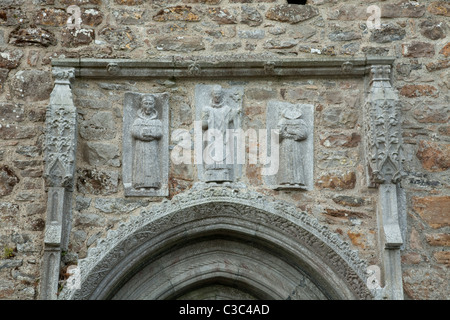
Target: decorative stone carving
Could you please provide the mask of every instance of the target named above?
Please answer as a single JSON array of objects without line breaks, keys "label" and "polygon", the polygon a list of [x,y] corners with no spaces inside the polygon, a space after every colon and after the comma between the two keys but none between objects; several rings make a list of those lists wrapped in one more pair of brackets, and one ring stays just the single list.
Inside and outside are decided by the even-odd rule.
[{"label": "decorative stone carving", "polygon": [[343,290],[349,299],[371,299],[372,295],[366,285],[366,262],[358,257],[357,251],[351,250],[349,245],[307,213],[299,212],[295,205],[280,201],[249,190],[215,186],[204,183],[196,186],[190,191],[177,195],[172,199],[153,206],[148,211],[144,209],[139,216],[133,217],[126,223],[120,224],[117,229],[108,231],[107,238],[99,241],[96,246],[89,249],[87,257],[79,261],[81,280],[81,290],[65,287],[59,296],[60,299],[90,299],[101,298],[102,291],[107,292],[115,285],[110,281],[119,279],[118,272],[125,272],[130,263],[135,255],[148,254],[148,250],[158,250],[168,245],[165,241],[173,243],[171,237],[181,237],[177,243],[181,243],[187,239],[193,239],[206,229],[212,232],[217,229],[226,232],[236,227],[235,231],[265,242],[282,237],[292,245],[301,247],[300,253],[309,250],[308,261],[318,265],[318,270],[329,270],[334,276],[329,275],[328,280],[342,279]]},{"label": "decorative stone carving", "polygon": [[44,173],[48,187],[47,213],[44,240],[44,255],[42,264],[41,285],[41,299],[57,299],[61,250],[67,250],[68,246],[71,223],[71,203],[75,168],[77,136],[77,113],[73,101],[70,85],[74,75],[74,69],[68,68],[54,68],[53,73],[55,80],[55,85],[50,97],[50,103],[47,109],[46,120],[45,155],[45,168]]},{"label": "decorative stone carving", "polygon": [[74,69],[55,68],[53,73],[55,77],[55,86],[51,94],[50,103],[47,109],[46,120],[45,160],[46,165],[45,170],[45,177],[48,185],[54,187],[67,187],[70,191],[73,187],[73,179],[75,168],[75,154],[77,139],[77,118],[76,109],[73,103],[72,94],[70,87],[70,81],[74,76]]},{"label": "decorative stone carving", "polygon": [[191,76],[196,76],[200,75],[201,71],[201,68],[199,64],[195,62],[194,62],[188,66],[188,74],[193,75]]},{"label": "decorative stone carving", "polygon": [[[314,122],[313,115],[314,106],[306,104],[293,104],[274,100],[270,100],[267,106],[267,124],[268,138],[270,132],[277,131],[279,136],[279,151],[278,172],[272,175],[265,176],[265,181],[270,187],[278,190],[285,189],[313,190],[313,126]],[[267,141],[268,153],[272,152],[274,146]]]},{"label": "decorative stone carving", "polygon": [[126,196],[168,196],[168,191],[168,117],[169,110],[168,101],[168,94],[146,94],[127,92],[124,99],[123,134],[123,180]]},{"label": "decorative stone carving", "polygon": [[404,192],[398,184],[404,174],[402,168],[403,157],[402,152],[402,139],[400,115],[400,103],[396,90],[391,86],[390,75],[392,66],[382,65],[372,65],[370,79],[370,89],[367,98],[364,111],[365,135],[365,145],[367,169],[367,178],[369,187],[379,187],[379,204],[377,210],[377,219],[379,227],[379,235],[381,252],[384,268],[385,287],[379,290],[378,295],[385,299],[403,300],[403,293],[400,249],[403,241],[399,218],[399,213],[405,213],[401,203],[398,199]]},{"label": "decorative stone carving", "polygon": [[195,93],[196,109],[196,119],[201,126],[201,130],[196,131],[197,137],[201,131],[202,143],[202,155],[198,155],[202,160],[198,168],[199,175],[199,179],[208,182],[228,182],[235,181],[242,164],[238,164],[237,155],[237,151],[234,145],[234,135],[238,133],[241,126],[241,117],[243,89],[242,87],[223,88],[218,85],[197,85]]},{"label": "decorative stone carving", "polygon": [[390,78],[391,66],[383,65],[373,65],[371,69],[370,89],[365,106],[365,119],[366,141],[365,145],[366,149],[367,169],[368,181],[371,187],[381,183],[397,183],[403,175],[402,168],[403,157],[402,152],[402,142],[400,112],[400,102],[396,91],[391,85]]}]

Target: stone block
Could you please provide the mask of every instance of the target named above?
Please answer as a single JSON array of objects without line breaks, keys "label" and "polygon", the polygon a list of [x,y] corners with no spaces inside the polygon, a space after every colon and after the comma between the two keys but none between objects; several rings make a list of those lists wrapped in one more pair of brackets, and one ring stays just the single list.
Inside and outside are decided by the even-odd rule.
[{"label": "stone block", "polygon": [[348,148],[357,147],[361,141],[361,137],[359,134],[355,133],[347,134],[337,133],[333,133],[331,134],[324,134],[320,136],[320,143],[325,147],[330,148],[341,147]]},{"label": "stone block", "polygon": [[411,43],[402,45],[402,53],[404,57],[418,58],[421,57],[433,57],[435,53],[434,45],[429,43],[415,41]]},{"label": "stone block", "polygon": [[236,24],[237,20],[235,14],[226,9],[223,9],[219,7],[210,7],[207,12],[207,13],[211,20],[215,21],[216,22],[221,25],[226,24]]},{"label": "stone block", "polygon": [[116,121],[114,116],[112,112],[106,111],[102,111],[94,114],[93,116],[86,120],[81,121],[80,128],[80,135],[83,139],[90,140],[106,140],[113,139],[116,135]]},{"label": "stone block", "polygon": [[108,195],[116,193],[118,190],[118,182],[119,176],[118,172],[106,170],[107,171],[102,171],[95,169],[78,169],[77,171],[78,175],[77,180],[77,191],[83,194],[98,195]]},{"label": "stone block", "polygon": [[388,43],[394,41],[398,41],[404,39],[406,35],[406,30],[393,24],[388,24],[386,25],[382,25],[380,29],[373,29],[371,32],[370,41],[377,43]]},{"label": "stone block", "polygon": [[11,80],[10,87],[10,91],[13,97],[27,101],[41,101],[46,100],[50,98],[50,94],[53,89],[53,79],[51,73],[41,70],[19,70]]},{"label": "stone block", "polygon": [[450,215],[448,214],[450,211],[450,196],[436,196],[420,197],[416,196],[412,198],[412,208],[431,228],[436,229],[442,228],[450,226]]},{"label": "stone block", "polygon": [[26,14],[23,10],[22,8],[12,7],[7,7],[1,8],[0,6],[0,26],[19,26],[27,23],[28,21]]},{"label": "stone block", "polygon": [[192,7],[188,6],[181,5],[181,6],[168,7],[161,10],[155,15],[153,17],[153,21],[189,21],[191,22],[200,21],[200,15],[193,10]]},{"label": "stone block", "polygon": [[15,186],[19,183],[19,179],[13,170],[6,165],[2,165],[0,168],[0,196],[4,196],[9,195],[13,192]]},{"label": "stone block", "polygon": [[162,37],[158,39],[155,43],[157,50],[162,51],[190,52],[195,51],[205,50],[205,45],[203,41],[202,37],[196,36],[165,36],[167,37]]},{"label": "stone block", "polygon": [[431,3],[430,3],[427,9],[430,13],[437,15],[440,15],[449,17],[450,15],[450,4],[446,1],[435,1]]},{"label": "stone block", "polygon": [[319,13],[317,8],[313,6],[307,5],[302,6],[300,5],[283,4],[281,5],[277,5],[269,9],[266,14],[266,19],[272,20],[294,24],[310,19],[318,15]]},{"label": "stone block", "polygon": [[31,26],[27,28],[22,28],[19,26],[11,32],[9,36],[9,44],[22,47],[25,46],[37,46],[44,47],[53,46],[57,44],[57,39],[53,33],[45,29],[39,27]]},{"label": "stone block", "polygon": [[346,172],[336,171],[332,171],[327,173],[322,173],[317,179],[316,186],[322,189],[332,189],[337,190],[354,189],[356,184],[356,176],[355,172],[351,171]]},{"label": "stone block", "polygon": [[240,22],[249,26],[254,27],[261,25],[263,21],[263,17],[260,12],[256,9],[252,7],[245,5],[243,5],[241,9],[241,18]]},{"label": "stone block", "polygon": [[0,68],[13,69],[18,67],[20,63],[23,56],[23,51],[19,49],[15,49],[11,50],[1,50],[0,53]]},{"label": "stone block", "polygon": [[67,10],[52,8],[43,8],[45,9],[41,9],[36,13],[34,21],[36,25],[50,26],[57,27],[65,26],[67,23],[67,21],[70,16],[71,15],[65,11]]},{"label": "stone block", "polygon": [[84,160],[91,166],[97,166],[108,165],[116,167],[120,167],[119,152],[119,146],[112,144],[108,144],[96,142],[85,142],[82,148],[82,152]]},{"label": "stone block", "polygon": [[416,156],[420,160],[423,167],[425,169],[432,172],[439,172],[447,170],[450,166],[450,144],[445,144],[441,145],[435,142],[431,141],[421,140],[419,143],[419,147]]},{"label": "stone block", "polygon": [[445,26],[443,22],[434,22],[427,20],[422,22],[421,22],[419,26],[420,27],[420,31],[423,36],[429,39],[434,40],[442,39],[446,37],[445,28]]},{"label": "stone block", "polygon": [[450,42],[448,43],[441,49],[439,53],[447,57],[450,56]]},{"label": "stone block", "polygon": [[85,28],[77,29],[70,29],[64,28],[61,33],[61,42],[64,47],[69,47],[69,48],[82,46],[84,45],[88,45],[95,40],[95,31],[92,29],[83,29]]},{"label": "stone block", "polygon": [[123,199],[124,198],[96,198],[94,204],[95,208],[96,208],[102,212],[107,213],[119,214],[122,213],[128,213],[138,208],[148,206],[149,202],[144,200],[140,201]]},{"label": "stone block", "polygon": [[25,120],[24,108],[22,104],[17,104],[6,102],[1,102],[0,105],[0,122],[5,122],[9,123],[14,122],[21,122]]},{"label": "stone block", "polygon": [[132,31],[128,26],[111,26],[107,25],[98,31],[99,36],[107,42],[111,44],[115,50],[134,50],[138,45],[135,34]]},{"label": "stone block", "polygon": [[437,88],[431,85],[405,85],[399,91],[400,95],[410,98],[415,98],[425,96],[437,96],[438,92]]}]

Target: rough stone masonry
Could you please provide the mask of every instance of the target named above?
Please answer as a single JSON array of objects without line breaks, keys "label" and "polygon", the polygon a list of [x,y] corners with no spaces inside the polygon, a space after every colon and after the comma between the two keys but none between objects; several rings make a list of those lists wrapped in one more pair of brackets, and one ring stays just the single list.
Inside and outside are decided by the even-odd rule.
[{"label": "rough stone masonry", "polygon": [[[41,299],[40,285],[49,187],[44,178],[45,119],[55,80],[52,74],[52,61],[65,58],[126,59],[181,62],[188,61],[280,61],[291,59],[352,58],[374,56],[395,58],[390,77],[400,101],[404,174],[400,183],[406,194],[402,246],[400,250],[404,295],[405,299],[447,299],[449,295],[450,233],[450,113],[449,30],[450,2],[427,0],[387,0],[378,2],[323,0],[308,0],[306,5],[293,5],[281,0],[2,0],[0,8],[0,299]],[[107,236],[107,231],[161,202],[188,191],[198,182],[197,168],[189,165],[169,165],[169,197],[125,197],[122,181],[122,132],[123,100],[125,92],[169,93],[170,110],[169,129],[193,130],[195,117],[195,84],[243,87],[242,124],[244,128],[265,128],[268,102],[274,100],[292,104],[314,105],[314,140],[313,189],[305,191],[286,191],[267,188],[259,165],[245,165],[242,171],[241,183],[251,190],[290,203],[317,220],[349,244],[370,265],[381,265],[376,211],[379,198],[376,190],[367,186],[364,141],[365,137],[363,108],[367,86],[361,78],[343,77],[307,77],[250,79],[239,77],[218,80],[186,79],[116,79],[112,76],[108,79],[75,79],[72,84],[73,101],[77,109],[77,148],[72,201],[72,218],[68,246],[61,254],[59,274],[61,288],[69,275],[66,269],[87,256],[88,249]],[[368,21],[374,11],[367,11],[369,5],[378,5],[380,28],[370,28]],[[68,6],[77,6],[81,19],[80,28],[71,28],[67,21],[74,15]],[[172,141],[169,150],[177,144]]]}]

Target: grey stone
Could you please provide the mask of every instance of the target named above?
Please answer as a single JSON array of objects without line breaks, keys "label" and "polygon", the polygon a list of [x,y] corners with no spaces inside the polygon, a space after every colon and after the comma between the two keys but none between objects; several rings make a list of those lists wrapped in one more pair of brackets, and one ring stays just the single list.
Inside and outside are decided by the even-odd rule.
[{"label": "grey stone", "polygon": [[14,188],[19,181],[20,181],[14,171],[7,166],[5,165],[4,165],[0,167],[0,196],[4,196],[8,195],[12,193]]},{"label": "grey stone", "polygon": [[168,170],[169,156],[168,152],[169,128],[169,97],[167,93],[157,94],[143,94],[131,92],[126,92],[124,99],[123,134],[123,155],[122,153],[123,165],[122,176],[126,196],[168,196]]},{"label": "grey stone", "polygon": [[19,122],[23,121],[25,116],[24,113],[24,108],[22,104],[16,104],[10,103],[6,102],[8,103],[0,103],[0,121],[13,122]]},{"label": "grey stone", "polygon": [[22,47],[25,46],[37,46],[44,47],[53,46],[57,44],[57,40],[54,34],[48,30],[39,27],[31,26],[27,28],[22,28],[18,27],[11,32],[9,36],[9,44]]},{"label": "grey stone", "polygon": [[23,260],[10,259],[6,259],[4,260],[0,260],[0,271],[3,269],[10,269],[20,267],[23,265]]},{"label": "grey stone", "polygon": [[118,172],[106,170],[102,171],[95,169],[78,169],[77,189],[80,193],[84,194],[97,195],[107,195],[116,193],[118,189],[118,182],[119,176]]},{"label": "grey stone", "polygon": [[157,39],[155,45],[156,49],[160,51],[166,51],[187,52],[205,50],[205,45],[202,37],[192,36],[168,36]]},{"label": "grey stone", "polygon": [[38,146],[20,146],[16,149],[16,153],[30,158],[35,158],[41,155],[42,153],[42,148]]},{"label": "grey stone", "polygon": [[116,167],[120,167],[119,151],[119,147],[116,145],[97,142],[85,142],[82,151],[84,159],[89,165],[96,166],[108,165]]},{"label": "grey stone", "polygon": [[112,45],[115,50],[134,50],[138,45],[137,40],[136,42],[136,37],[131,29],[127,26],[123,27],[123,26],[116,27],[107,25],[98,31],[99,36]]},{"label": "grey stone", "polygon": [[95,201],[94,206],[99,210],[106,213],[113,213],[117,214],[124,213],[128,213],[138,208],[147,206],[150,203],[147,201],[142,201],[130,200],[119,198],[96,198]]},{"label": "grey stone", "polygon": [[92,199],[90,198],[85,197],[81,196],[77,196],[76,199],[75,211],[82,211],[88,209],[90,206]]},{"label": "grey stone", "polygon": [[256,29],[258,30],[239,30],[238,32],[238,36],[243,39],[263,39],[265,36],[265,31],[260,29]]},{"label": "grey stone", "polygon": [[213,51],[218,52],[233,50],[240,48],[243,45],[239,42],[228,42],[224,43],[219,43],[214,45],[212,49]]},{"label": "grey stone", "polygon": [[[50,73],[45,71],[39,70],[19,70],[12,79],[10,85],[10,91],[13,97],[27,101],[39,101],[46,100],[50,98],[50,94],[53,89],[53,80]],[[39,86],[35,85],[39,82]]]},{"label": "grey stone", "polygon": [[243,5],[241,9],[242,9],[241,16],[241,23],[248,25],[252,27],[258,26],[262,24],[263,20],[262,16],[257,9],[254,8],[246,5]]},{"label": "grey stone", "polygon": [[444,22],[434,22],[426,20],[427,21],[423,21],[420,25],[421,31],[420,31],[422,35],[429,39],[434,40],[442,39],[446,37],[446,31],[445,33],[446,26]]},{"label": "grey stone", "polygon": [[96,113],[88,119],[81,122],[80,127],[80,136],[87,140],[106,140],[113,139],[116,135],[116,120],[112,112],[106,111],[102,111]]},{"label": "grey stone", "polygon": [[282,22],[287,22],[293,24],[310,19],[318,15],[319,13],[317,8],[313,6],[307,5],[281,4],[283,5],[277,5],[269,9],[266,14],[266,18]]},{"label": "grey stone", "polygon": [[81,227],[85,228],[94,227],[102,227],[104,226],[106,222],[106,218],[105,218],[100,215],[92,213],[79,213],[75,215],[74,227]]},{"label": "grey stone", "polygon": [[328,34],[328,38],[332,41],[349,41],[354,40],[361,39],[361,34],[354,31],[345,31],[339,30],[341,31],[334,31]]},{"label": "grey stone", "polygon": [[402,40],[406,35],[406,31],[404,29],[392,24],[388,24],[386,25],[382,25],[380,29],[373,29],[370,37],[370,41],[378,43],[389,43],[389,42]]}]

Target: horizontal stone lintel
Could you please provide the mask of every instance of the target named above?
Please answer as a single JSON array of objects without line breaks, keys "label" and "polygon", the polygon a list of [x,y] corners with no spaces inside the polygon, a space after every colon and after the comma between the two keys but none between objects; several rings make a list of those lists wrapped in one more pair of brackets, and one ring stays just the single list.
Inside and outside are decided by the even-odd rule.
[{"label": "horizontal stone lintel", "polygon": [[173,59],[155,60],[109,59],[92,59],[88,58],[74,59],[56,59],[51,62],[53,67],[75,68],[75,77],[85,78],[201,78],[265,77],[314,76],[362,77],[369,74],[371,65],[392,65],[395,59],[391,57],[356,57],[347,59],[339,58],[305,59],[260,60],[224,60],[216,62],[197,60],[182,60],[178,61]]}]

